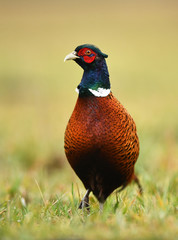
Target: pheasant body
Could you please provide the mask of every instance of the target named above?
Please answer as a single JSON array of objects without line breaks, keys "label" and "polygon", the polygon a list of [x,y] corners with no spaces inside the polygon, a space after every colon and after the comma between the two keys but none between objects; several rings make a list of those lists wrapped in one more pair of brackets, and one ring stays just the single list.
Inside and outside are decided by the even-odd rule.
[{"label": "pheasant body", "polygon": [[[67,158],[71,166],[83,183],[88,192],[92,191],[100,203],[104,203],[106,199],[116,188],[121,187],[123,188],[134,179],[139,185],[138,180],[134,173],[134,166],[139,154],[139,142],[134,121],[130,115],[120,102],[115,98],[110,90],[109,76],[105,62],[106,55],[101,56],[101,53],[92,45],[87,45],[90,52],[94,51],[96,59],[93,59],[94,63],[90,62],[85,62],[84,57],[80,55],[80,51],[86,47],[82,45],[78,47],[74,60],[81,66],[84,68],[84,74],[81,82],[78,87],[79,95],[76,105],[68,123],[65,133],[65,142],[64,147]],[[104,83],[102,86],[102,78]],[[84,201],[88,201],[87,197]]]},{"label": "pheasant body", "polygon": [[111,92],[106,98],[97,98],[93,96],[81,98],[79,96],[74,110],[67,126],[65,134],[65,152],[70,164],[76,173],[83,182],[86,189],[91,189],[91,190],[100,202],[104,202],[113,190],[130,182],[131,179],[134,173],[134,165],[138,156],[139,150],[139,143],[136,131],[135,123],[124,107],[120,104]]}]

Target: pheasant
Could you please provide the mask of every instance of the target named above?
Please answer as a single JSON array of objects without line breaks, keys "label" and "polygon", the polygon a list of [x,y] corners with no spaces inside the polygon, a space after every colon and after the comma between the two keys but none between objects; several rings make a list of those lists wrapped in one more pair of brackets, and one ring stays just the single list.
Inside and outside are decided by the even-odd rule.
[{"label": "pheasant", "polygon": [[98,200],[101,206],[112,192],[119,187],[122,191],[132,180],[136,182],[139,188],[140,193],[142,193],[142,188],[138,178],[134,172],[134,166],[137,160],[139,153],[139,142],[134,121],[130,115],[120,102],[115,98],[111,91],[108,69],[105,60],[109,55],[103,53],[100,49],[93,45],[87,44],[79,46],[71,53],[65,57],[64,61],[69,60],[73,60],[83,68],[84,72],[80,83],[76,89],[79,95],[76,104],[65,131],[64,147],[66,156],[71,166],[83,183],[87,191],[78,208],[89,207],[89,195],[91,191]]}]

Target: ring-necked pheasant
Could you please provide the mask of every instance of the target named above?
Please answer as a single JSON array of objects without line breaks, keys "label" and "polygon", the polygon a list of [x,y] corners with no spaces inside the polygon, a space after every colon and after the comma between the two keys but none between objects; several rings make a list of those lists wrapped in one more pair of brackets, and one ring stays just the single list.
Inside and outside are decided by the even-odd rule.
[{"label": "ring-necked pheasant", "polygon": [[73,60],[85,70],[81,81],[76,90],[79,94],[76,104],[67,126],[65,133],[65,152],[69,163],[83,183],[87,191],[78,208],[89,207],[89,195],[91,190],[96,197],[101,205],[105,202],[106,198],[116,189],[120,187],[124,189],[133,179],[137,184],[141,193],[142,189],[138,179],[134,173],[134,166],[139,154],[139,140],[136,131],[136,126],[131,116],[118,100],[114,97],[110,89],[110,83],[108,70],[105,59],[109,56],[105,54],[93,45],[86,44],[76,47],[75,51],[66,56],[64,60]]}]

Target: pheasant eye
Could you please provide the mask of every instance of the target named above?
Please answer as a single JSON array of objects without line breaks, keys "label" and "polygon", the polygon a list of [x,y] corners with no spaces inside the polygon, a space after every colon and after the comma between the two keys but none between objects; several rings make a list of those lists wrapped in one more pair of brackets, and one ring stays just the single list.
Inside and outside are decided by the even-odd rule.
[{"label": "pheasant eye", "polygon": [[88,48],[83,48],[78,51],[78,55],[80,58],[82,60],[86,63],[91,63],[95,60],[96,56],[96,53],[90,49]]},{"label": "pheasant eye", "polygon": [[91,53],[90,49],[89,51],[88,49],[85,53],[86,55],[90,55]]}]

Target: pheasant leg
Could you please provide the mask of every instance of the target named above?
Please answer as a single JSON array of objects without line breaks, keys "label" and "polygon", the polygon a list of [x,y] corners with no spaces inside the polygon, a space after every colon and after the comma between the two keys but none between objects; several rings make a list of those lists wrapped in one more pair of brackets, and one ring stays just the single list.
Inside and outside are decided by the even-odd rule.
[{"label": "pheasant leg", "polygon": [[79,209],[84,209],[85,208],[89,209],[89,195],[91,191],[90,189],[87,189],[87,191],[83,198],[81,202],[80,201]]}]

